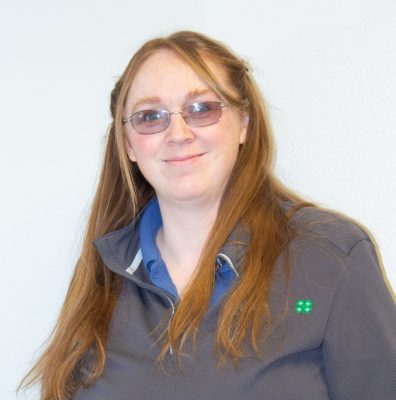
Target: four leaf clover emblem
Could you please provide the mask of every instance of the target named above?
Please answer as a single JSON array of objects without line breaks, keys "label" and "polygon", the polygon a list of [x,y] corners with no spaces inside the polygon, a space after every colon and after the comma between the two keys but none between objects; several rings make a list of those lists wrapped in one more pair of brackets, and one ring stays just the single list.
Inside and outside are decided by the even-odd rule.
[{"label": "four leaf clover emblem", "polygon": [[295,310],[298,314],[307,314],[312,312],[313,303],[312,300],[308,299],[300,299],[296,301]]}]

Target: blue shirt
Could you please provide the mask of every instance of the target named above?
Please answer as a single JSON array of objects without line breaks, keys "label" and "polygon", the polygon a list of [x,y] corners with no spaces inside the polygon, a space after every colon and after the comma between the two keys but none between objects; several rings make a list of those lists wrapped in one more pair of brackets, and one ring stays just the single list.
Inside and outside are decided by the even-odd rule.
[{"label": "blue shirt", "polygon": [[[143,262],[149,274],[149,276],[153,284],[165,290],[177,298],[179,297],[177,290],[170,276],[167,268],[162,258],[156,243],[156,236],[162,225],[162,219],[157,197],[155,197],[146,207],[143,212],[141,219],[140,230],[140,243],[142,254]],[[231,285],[236,275],[235,269],[232,264],[231,260],[224,254],[218,254],[217,261],[215,268],[215,286],[211,301],[211,304],[216,304],[227,291]]]}]

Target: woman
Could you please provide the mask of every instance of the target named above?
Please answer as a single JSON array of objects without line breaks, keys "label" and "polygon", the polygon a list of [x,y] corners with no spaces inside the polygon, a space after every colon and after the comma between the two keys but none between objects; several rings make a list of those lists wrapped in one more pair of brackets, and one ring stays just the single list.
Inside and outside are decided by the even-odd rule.
[{"label": "woman", "polygon": [[87,228],[83,249],[50,344],[27,378],[41,383],[43,399],[202,399],[393,399],[396,395],[396,315],[394,301],[384,281],[373,244],[367,231],[349,219],[305,201],[285,187],[273,174],[274,146],[264,102],[245,63],[218,42],[198,33],[182,31],[144,44],[133,57],[111,94],[111,124],[101,176]]}]

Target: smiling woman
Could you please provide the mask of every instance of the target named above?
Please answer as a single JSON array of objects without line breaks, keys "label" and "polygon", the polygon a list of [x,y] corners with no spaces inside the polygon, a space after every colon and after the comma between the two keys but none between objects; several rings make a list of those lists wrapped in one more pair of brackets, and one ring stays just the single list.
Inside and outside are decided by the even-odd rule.
[{"label": "smiling woman", "polygon": [[[178,56],[169,50],[161,50],[152,55],[142,64],[129,89],[123,114],[131,113],[130,124],[125,125],[125,142],[128,155],[131,161],[136,162],[143,175],[155,190],[161,209],[163,218],[167,219],[173,208],[185,207],[187,203],[194,216],[202,215],[199,219],[208,220],[206,225],[209,230],[214,221],[223,191],[236,161],[240,145],[245,141],[248,121],[247,114],[243,121],[240,110],[234,106],[225,107],[226,100],[219,97],[199,75]],[[206,61],[215,77],[223,75],[221,68]],[[154,120],[142,120],[148,115],[155,116]],[[220,85],[226,86],[224,76]],[[188,233],[184,229],[183,236]],[[180,257],[185,264],[184,257]],[[167,109],[173,110],[170,114]]]},{"label": "smiling woman", "polygon": [[385,283],[371,236],[361,224],[334,211],[326,210],[304,200],[282,184],[273,173],[274,144],[264,101],[245,62],[220,43],[200,33],[181,31],[164,38],[150,40],[136,52],[112,91],[110,108],[113,117],[100,179],[86,233],[82,252],[57,324],[47,348],[25,379],[24,384],[40,382],[42,399],[108,400],[145,399],[299,399],[310,400],[395,398],[396,382],[393,375],[396,367],[396,313],[394,301]]}]

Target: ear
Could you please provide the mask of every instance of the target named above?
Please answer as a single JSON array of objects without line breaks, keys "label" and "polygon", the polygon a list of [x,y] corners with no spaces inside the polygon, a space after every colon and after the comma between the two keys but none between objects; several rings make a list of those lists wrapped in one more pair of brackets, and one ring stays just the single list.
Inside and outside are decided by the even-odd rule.
[{"label": "ear", "polygon": [[245,113],[244,114],[242,122],[242,127],[240,135],[240,144],[243,144],[246,140],[247,133],[247,129],[249,122],[249,115]]},{"label": "ear", "polygon": [[131,144],[127,136],[125,134],[124,140],[126,151],[130,160],[133,162],[136,162],[137,160],[135,156],[135,154]]}]

